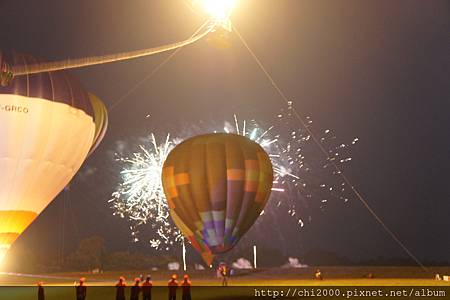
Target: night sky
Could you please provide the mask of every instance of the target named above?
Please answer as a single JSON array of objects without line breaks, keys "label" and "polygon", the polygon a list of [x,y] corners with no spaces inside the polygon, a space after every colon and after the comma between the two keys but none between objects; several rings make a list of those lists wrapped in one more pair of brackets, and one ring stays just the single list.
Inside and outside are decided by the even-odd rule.
[{"label": "night sky", "polygon": [[[353,151],[353,162],[344,168],[346,174],[384,221],[420,260],[450,261],[450,186],[448,181],[450,172],[450,75],[450,2],[445,0],[357,1],[240,0],[232,18],[233,22],[300,113],[313,118],[316,131],[331,128],[343,141],[358,137],[360,141]],[[155,76],[148,80],[117,105],[118,100],[156,67],[168,54],[73,71],[89,91],[99,96],[108,107],[117,104],[110,114],[110,126],[103,143],[87,161],[67,192],[61,194],[23,235],[12,250],[27,246],[56,258],[62,246],[66,253],[73,250],[81,238],[96,234],[104,236],[110,249],[150,249],[145,245],[131,245],[126,221],[112,216],[107,201],[116,187],[119,169],[110,158],[119,142],[132,140],[155,131],[161,135],[179,130],[186,124],[230,119],[236,111],[241,118],[268,120],[284,106],[281,100],[238,39],[234,37],[231,49],[216,49],[203,41],[183,49]],[[50,60],[112,53],[156,46],[187,38],[204,20],[202,16],[194,13],[181,1],[42,0],[0,1],[0,48],[14,50]],[[284,254],[300,256],[310,250],[323,249],[354,260],[379,257],[408,257],[355,198],[347,204],[331,206],[327,211],[314,216],[314,221],[300,231],[287,230],[283,239],[290,241],[290,249],[281,249]]]}]

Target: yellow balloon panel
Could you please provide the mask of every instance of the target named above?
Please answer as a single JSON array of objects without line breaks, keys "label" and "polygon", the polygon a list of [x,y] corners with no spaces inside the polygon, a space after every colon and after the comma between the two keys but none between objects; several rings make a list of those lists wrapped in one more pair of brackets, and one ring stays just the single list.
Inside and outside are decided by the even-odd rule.
[{"label": "yellow balloon panel", "polygon": [[95,125],[91,117],[81,110],[62,103],[41,99],[9,94],[0,94],[0,235],[3,234],[4,239],[11,239],[12,234],[20,234],[69,182],[81,166],[87,155],[92,145],[95,131]]},{"label": "yellow balloon panel", "polygon": [[95,129],[96,127],[93,143],[89,152],[89,155],[93,153],[100,143],[105,135],[108,124],[108,114],[107,109],[103,102],[99,98],[93,94],[89,93],[89,97],[94,113],[94,117]]},{"label": "yellow balloon panel", "polygon": [[23,211],[0,211],[0,262],[2,261],[2,257],[6,254],[6,252],[19,236],[34,220],[37,216],[37,213],[33,212]]},{"label": "yellow balloon panel", "polygon": [[33,220],[37,217],[37,213],[28,211],[0,211],[0,220],[3,220],[0,224],[0,237],[2,233],[20,233],[24,231]]}]

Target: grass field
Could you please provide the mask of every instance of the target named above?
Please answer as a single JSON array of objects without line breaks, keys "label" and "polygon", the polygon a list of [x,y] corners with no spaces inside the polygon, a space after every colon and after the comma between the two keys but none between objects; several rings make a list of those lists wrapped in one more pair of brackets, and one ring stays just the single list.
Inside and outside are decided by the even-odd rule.
[{"label": "grass field", "polygon": [[[413,287],[430,286],[439,286],[447,289],[450,288],[450,282],[434,280],[434,274],[450,274],[450,267],[431,268],[427,273],[416,267],[320,267],[324,275],[324,281],[313,280],[314,268],[296,269],[264,269],[238,272],[230,280],[230,288],[217,287],[221,284],[215,276],[215,272],[210,270],[189,272],[194,286],[192,291],[193,299],[254,299],[254,288],[281,287],[302,287],[309,286],[318,288],[323,287],[337,286],[344,287],[348,286],[371,287],[392,287],[409,286]],[[132,283],[132,279],[140,274],[146,274],[145,271],[130,271],[126,272],[106,272],[102,274],[65,273],[38,275],[0,275],[0,299],[25,300],[37,299],[37,293],[36,282],[41,281],[45,282],[46,299],[54,300],[65,299],[74,299],[74,281],[83,276],[87,278],[88,292],[88,299],[114,299],[114,284],[119,276],[125,276],[130,286]],[[156,286],[153,292],[153,299],[167,299],[167,292],[166,283],[171,274],[166,271],[152,272],[153,281]],[[369,273],[374,273],[375,279],[363,278]],[[178,272],[179,276],[183,276],[184,272]]]}]

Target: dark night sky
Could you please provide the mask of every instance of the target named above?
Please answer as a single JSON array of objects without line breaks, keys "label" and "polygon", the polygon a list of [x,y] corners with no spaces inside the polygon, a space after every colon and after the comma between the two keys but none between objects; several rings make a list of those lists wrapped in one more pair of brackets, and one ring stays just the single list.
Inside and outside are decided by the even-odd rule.
[{"label": "dark night sky", "polygon": [[[233,22],[301,113],[311,116],[320,128],[333,128],[338,136],[346,140],[359,136],[360,142],[353,152],[354,161],[344,171],[384,221],[420,259],[449,261],[450,245],[449,131],[450,125],[450,1],[391,1],[353,1],[241,0],[233,16]],[[182,124],[219,119],[237,112],[241,117],[267,119],[282,106],[279,98],[240,42],[235,38],[232,49],[222,50],[210,46],[203,41],[184,49],[155,76],[144,84],[110,112],[110,127],[103,144],[86,163],[84,169],[96,167],[96,174],[85,180],[79,176],[75,179],[70,192],[57,198],[17,243],[17,247],[30,247],[38,240],[45,242],[35,248],[37,252],[60,248],[61,211],[64,203],[70,208],[64,222],[66,230],[65,251],[71,251],[80,238],[94,234],[103,234],[112,248],[123,249],[130,247],[126,223],[111,216],[106,203],[107,197],[114,189],[115,168],[105,165],[105,154],[114,150],[116,141],[144,135],[152,131],[163,133]],[[0,1],[0,48],[13,49],[51,60],[111,53],[154,46],[183,39],[191,34],[203,21],[180,1],[43,0],[37,1]],[[329,210],[298,234],[286,236],[300,252],[318,248],[329,250],[350,258],[365,259],[382,255],[388,257],[405,257],[404,253],[381,228],[356,199],[349,204]],[[163,55],[74,71],[88,90],[96,94],[110,107],[168,55]]]}]

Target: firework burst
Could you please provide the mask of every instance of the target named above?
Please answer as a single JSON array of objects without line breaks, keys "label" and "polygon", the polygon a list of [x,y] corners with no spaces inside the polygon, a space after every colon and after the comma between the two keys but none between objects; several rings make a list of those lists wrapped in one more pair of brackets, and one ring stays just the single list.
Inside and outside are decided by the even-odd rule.
[{"label": "firework burst", "polygon": [[236,113],[234,116],[234,126],[227,122],[226,121],[223,130],[227,133],[232,133],[244,136],[258,143],[268,154],[272,162],[274,174],[274,185],[271,191],[282,192],[286,191],[280,183],[284,181],[284,177],[289,180],[301,179],[297,175],[292,172],[292,167],[290,163],[290,157],[285,155],[286,151],[283,146],[280,140],[280,135],[273,132],[274,126],[270,126],[266,129],[258,125],[257,120],[246,121],[248,120],[239,121]]},{"label": "firework burst", "polygon": [[151,246],[156,249],[164,249],[168,250],[173,243],[182,240],[181,232],[170,222],[169,215],[169,211],[162,185],[161,178],[162,169],[165,159],[174,146],[178,143],[176,139],[171,139],[169,133],[162,143],[158,143],[154,134],[150,134],[150,147],[139,145],[139,151],[133,153],[131,157],[119,157],[115,159],[123,165],[121,173],[121,182],[109,201],[114,209],[114,215],[129,219],[131,233],[134,242],[139,241],[139,230],[140,226],[149,224],[158,237],[150,240]]},{"label": "firework burst", "polygon": [[[298,122],[291,115],[292,105],[278,114],[276,123],[266,127],[260,126],[256,120],[240,120],[234,114],[234,123],[226,122],[223,131],[245,136],[260,144],[269,155],[273,165],[274,174],[273,193],[262,215],[269,214],[273,216],[283,211],[301,227],[312,220],[312,211],[316,208],[325,211],[329,202],[335,200],[347,202],[350,196],[342,179],[332,166],[332,162],[340,166],[351,161],[351,147],[357,143],[358,137],[350,143],[339,142],[337,138],[331,130],[327,129],[323,131],[319,138],[322,145],[328,152],[328,158],[317,154],[317,149],[308,130],[298,127]],[[307,116],[306,121],[308,127],[312,126],[312,119]],[[264,220],[263,216],[260,221]]]},{"label": "firework burst", "polygon": [[[258,124],[256,120],[244,120],[240,121],[235,114],[233,122],[226,122],[221,130],[209,130],[209,132],[222,132],[238,134],[249,138],[260,144],[268,154],[273,164],[274,174],[273,194],[267,206],[262,215],[268,214],[273,216],[283,211],[301,227],[312,220],[310,212],[311,208],[317,207],[324,212],[330,200],[348,201],[345,184],[331,166],[332,162],[340,165],[351,161],[350,152],[350,146],[355,144],[359,139],[354,139],[351,144],[339,142],[331,130],[325,130],[320,137],[321,144],[329,153],[329,157],[317,158],[317,151],[307,130],[295,126],[289,108],[277,116],[277,122],[270,126],[265,127]],[[150,145],[140,145],[137,152],[126,158],[120,157],[116,158],[122,165],[121,178],[122,180],[110,201],[115,214],[130,221],[131,235],[136,243],[139,239],[139,228],[144,225],[151,227],[156,237],[150,240],[150,244],[154,249],[169,250],[171,245],[180,243],[184,239],[169,217],[169,210],[164,193],[161,180],[162,166],[169,152],[184,139],[178,138],[173,138],[168,134],[162,143],[158,143],[153,133],[150,137]],[[313,125],[311,119],[307,118],[308,127]]]}]

